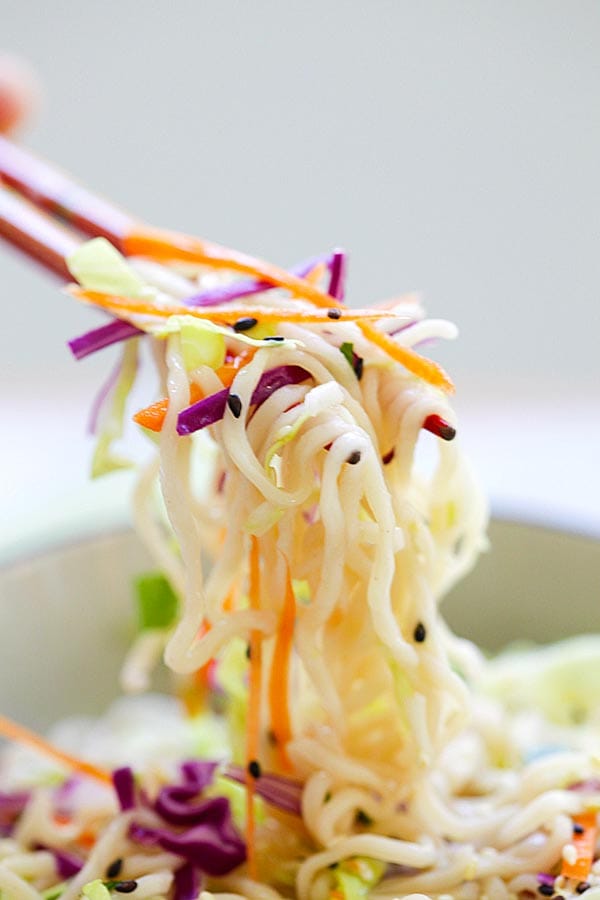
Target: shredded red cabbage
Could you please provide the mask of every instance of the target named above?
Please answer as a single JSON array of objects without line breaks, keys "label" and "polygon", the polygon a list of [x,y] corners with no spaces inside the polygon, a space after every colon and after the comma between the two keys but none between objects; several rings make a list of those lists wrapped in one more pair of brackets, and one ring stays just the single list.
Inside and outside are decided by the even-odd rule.
[{"label": "shredded red cabbage", "polygon": [[[179,883],[176,876],[175,895],[182,900],[189,900],[196,897],[199,889],[197,869],[210,875],[223,875],[240,865],[246,858],[245,844],[234,827],[229,800],[222,796],[203,798],[199,797],[203,789],[211,783],[218,764],[212,761],[190,760],[180,765],[184,783],[168,785],[161,789],[152,806],[164,823],[164,827],[149,827],[133,822],[129,829],[129,837],[136,843],[150,847],[159,847],[180,856],[186,863],[178,872]],[[131,809],[135,804],[135,788],[131,769],[125,768],[112,773],[122,810]]]},{"label": "shredded red cabbage", "polygon": [[133,771],[130,767],[123,767],[113,771],[112,776],[113,784],[116,792],[120,807],[123,812],[133,809],[136,805],[135,788],[135,783]]},{"label": "shredded red cabbage", "polygon": [[7,793],[0,791],[0,836],[8,836],[11,832],[16,820],[24,810],[30,798],[29,792],[23,791]]},{"label": "shredded red cabbage", "polygon": [[[255,792],[268,803],[283,811],[297,816],[301,816],[301,800],[303,789],[303,784],[297,780],[289,777],[267,772],[263,772],[255,782]],[[232,764],[225,769],[223,775],[241,784],[246,784],[246,773],[243,767]]]},{"label": "shredded red cabbage", "polygon": [[[215,423],[223,418],[230,391],[226,388],[203,399],[182,411],[178,416],[177,431],[179,435],[189,435]],[[303,368],[293,365],[278,367],[263,373],[252,395],[251,400],[251,405],[260,405],[276,390],[286,385],[299,383],[309,378],[309,373]]]},{"label": "shredded red cabbage", "polygon": [[215,772],[218,767],[219,763],[215,761],[210,761],[194,759],[185,761],[179,766],[185,783],[195,787],[199,791],[211,784],[213,780]]},{"label": "shredded red cabbage", "polygon": [[345,251],[341,250],[336,250],[333,255],[330,267],[330,281],[328,291],[330,296],[340,301],[344,300],[345,290],[345,284],[347,265],[347,257]]},{"label": "shredded red cabbage", "polygon": [[173,900],[196,900],[200,892],[202,885],[199,870],[189,863],[186,863],[175,872],[174,883],[174,895]]},{"label": "shredded red cabbage", "polygon": [[155,811],[168,823],[179,826],[189,826],[204,822],[206,818],[214,815],[213,800],[211,799],[192,802],[198,795],[198,789],[194,786],[168,785],[160,790],[154,804]]},{"label": "shredded red cabbage", "polygon": [[556,877],[544,872],[538,872],[537,877],[538,883],[542,885],[547,885],[553,887],[555,882],[555,878]]},{"label": "shredded red cabbage", "polygon": [[130,826],[129,835],[132,840],[146,846],[156,846],[173,853],[210,875],[223,875],[240,865],[247,857],[244,843],[233,825],[229,801],[224,797],[213,797],[204,802],[198,816],[197,823],[182,831],[173,831],[168,828],[150,828],[134,823]]},{"label": "shredded red cabbage", "polygon": [[77,874],[83,868],[84,862],[81,858],[72,853],[65,850],[38,844],[38,849],[46,850],[52,854],[55,860],[57,872],[61,879],[65,880]]},{"label": "shredded red cabbage", "polygon": [[[261,292],[277,288],[277,285],[270,282],[254,279],[240,279],[229,284],[219,285],[182,301],[187,305],[197,307],[203,307],[226,303]],[[304,279],[318,264],[325,263],[330,269],[333,263],[334,255],[328,254],[311,258],[291,268],[290,273]]]},{"label": "shredded red cabbage", "polygon": [[591,793],[600,792],[600,779],[598,778],[593,777],[573,783],[568,786],[568,790],[579,792],[589,792]]},{"label": "shredded red cabbage", "polygon": [[115,343],[144,334],[144,332],[128,322],[120,319],[116,319],[106,324],[68,341],[68,345],[77,360],[81,360],[87,356]]}]

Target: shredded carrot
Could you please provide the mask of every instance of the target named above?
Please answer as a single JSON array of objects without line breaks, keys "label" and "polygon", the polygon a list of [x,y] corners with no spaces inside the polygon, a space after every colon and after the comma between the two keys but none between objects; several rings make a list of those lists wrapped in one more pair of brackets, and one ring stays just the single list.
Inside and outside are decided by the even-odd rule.
[{"label": "shredded carrot", "polygon": [[270,678],[269,695],[271,726],[276,741],[282,767],[289,772],[291,766],[286,747],[292,735],[289,702],[289,694],[290,668],[296,610],[294,593],[289,568],[286,563],[286,591],[275,642]]},{"label": "shredded carrot", "polygon": [[589,875],[594,859],[597,831],[597,814],[593,812],[586,812],[572,817],[575,828],[584,830],[579,833],[574,829],[570,842],[576,849],[577,857],[575,863],[569,863],[563,858],[561,873],[562,877],[585,881]]},{"label": "shredded carrot", "polygon": [[223,612],[231,612],[236,608],[237,604],[237,600],[238,588],[236,583],[230,591],[226,597],[223,603]]},{"label": "shredded carrot", "polygon": [[[138,424],[158,434],[162,429],[168,409],[168,398],[162,398],[149,406],[135,413],[132,418]],[[255,347],[236,355],[231,363],[226,363],[215,371],[225,387],[230,387],[236,374],[241,368],[249,363],[256,352]],[[195,403],[202,399],[203,395],[200,387],[192,381],[190,385],[190,403]]]},{"label": "shredded carrot", "polygon": [[253,347],[248,347],[235,356],[232,360],[224,363],[216,372],[224,387],[230,387],[238,371],[250,362],[255,354],[257,348]]},{"label": "shredded carrot", "polygon": [[26,745],[70,769],[106,784],[112,784],[112,778],[110,773],[86,761],[80,759],[59,749],[32,731],[21,725],[12,721],[4,716],[0,715],[0,734],[13,741]]},{"label": "shredded carrot", "polygon": [[72,821],[72,817],[66,813],[60,812],[55,812],[52,818],[55,824],[62,826],[70,824]]},{"label": "shredded carrot", "polygon": [[325,263],[321,262],[316,265],[305,277],[306,281],[313,285],[317,285],[320,280],[324,275],[327,267]]},{"label": "shredded carrot", "polygon": [[[255,847],[255,779],[249,772],[250,764],[258,760],[260,741],[261,698],[262,680],[262,646],[261,633],[253,630],[250,635],[250,655],[249,688],[246,730],[246,835],[248,866],[249,873],[252,878],[257,879],[257,869]],[[249,575],[249,608],[255,610],[260,608],[260,554],[258,538],[251,536]]]},{"label": "shredded carrot", "polygon": [[454,392],[454,384],[443,368],[433,361],[420,355],[411,349],[397,344],[391,337],[375,328],[369,322],[358,322],[365,336],[413,374],[431,384],[449,393]]},{"label": "shredded carrot", "polygon": [[87,829],[81,833],[77,839],[77,843],[83,848],[88,849],[92,848],[95,844],[97,840],[97,834],[91,830]]},{"label": "shredded carrot", "polygon": [[98,292],[85,290],[77,286],[70,286],[67,291],[76,298],[108,310],[116,314],[147,315],[162,318],[167,318],[173,315],[185,315],[210,321],[224,326],[232,324],[240,318],[254,318],[259,323],[322,323],[334,324],[341,321],[379,320],[391,317],[387,311],[343,309],[340,319],[331,318],[325,313],[314,311],[294,311],[290,308],[270,307],[238,307],[230,304],[225,307],[194,307],[181,304],[159,305],[143,300]]},{"label": "shredded carrot", "polygon": [[180,306],[159,307],[147,302],[83,290],[72,286],[69,291],[75,297],[107,309],[115,314],[150,315],[166,318],[172,315],[190,315],[217,323],[227,325],[237,318],[246,317],[256,318],[258,322],[318,323],[342,321],[356,321],[366,338],[382,349],[392,358],[418,377],[448,393],[454,392],[454,384],[442,367],[434,361],[420,355],[410,348],[401,346],[388,335],[374,327],[371,322],[390,317],[388,312],[373,310],[344,310],[341,318],[336,320],[315,312],[292,312],[288,309],[270,308],[239,308],[215,309]]},{"label": "shredded carrot", "polygon": [[[157,433],[161,431],[165,420],[168,409],[168,398],[162,398],[149,406],[139,411],[133,415],[133,421],[142,426]],[[195,403],[202,399],[203,395],[202,391],[198,385],[193,382],[190,385],[190,403]]]},{"label": "shredded carrot", "polygon": [[132,416],[133,421],[142,426],[154,432],[161,432],[168,409],[168,398],[162,398],[149,406],[140,410]]},{"label": "shredded carrot", "polygon": [[196,237],[174,232],[139,226],[122,239],[122,249],[127,256],[142,256],[159,261],[179,261],[206,265],[216,268],[223,268],[250,275],[289,290],[293,295],[303,297],[318,305],[335,306],[339,305],[336,300],[316,288],[313,284],[269,263]]}]

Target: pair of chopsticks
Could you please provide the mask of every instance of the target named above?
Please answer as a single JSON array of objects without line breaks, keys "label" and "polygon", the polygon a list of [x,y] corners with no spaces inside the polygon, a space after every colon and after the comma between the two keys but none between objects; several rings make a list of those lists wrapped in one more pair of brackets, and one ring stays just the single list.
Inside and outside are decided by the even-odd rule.
[{"label": "pair of chopsticks", "polygon": [[[71,280],[65,260],[77,247],[82,235],[107,238],[124,256],[139,256],[162,263],[184,263],[226,269],[281,288],[331,313],[344,306],[340,300],[324,292],[310,282],[272,264],[197,237],[151,227],[79,185],[75,180],[0,135],[0,236],[64,280]],[[445,392],[454,391],[452,380],[438,364],[401,345],[366,319],[358,324],[365,338],[413,374]]]},{"label": "pair of chopsticks", "polygon": [[150,227],[108,201],[89,191],[69,176],[4,137],[0,136],[0,236],[31,258],[64,280],[71,280],[65,260],[79,244],[82,236],[107,238],[124,256],[143,256],[161,262],[183,262],[227,269],[257,278],[290,291],[294,295],[303,297],[321,308],[340,305],[336,299],[321,291],[309,282],[271,264],[203,239]]}]

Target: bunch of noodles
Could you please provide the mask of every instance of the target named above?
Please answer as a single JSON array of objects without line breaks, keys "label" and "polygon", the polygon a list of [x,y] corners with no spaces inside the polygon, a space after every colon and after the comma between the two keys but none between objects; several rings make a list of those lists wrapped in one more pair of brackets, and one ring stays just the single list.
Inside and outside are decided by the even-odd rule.
[{"label": "bunch of noodles", "polygon": [[[218,282],[200,266],[159,267],[141,259],[128,264],[101,240],[89,242],[70,262],[79,284],[72,293],[119,318],[72,344],[79,356],[119,339],[128,341],[99,418],[98,472],[123,463],[112,455],[141,340],[150,344],[160,377],[160,399],[134,417],[157,441],[158,457],[141,473],[134,501],[138,530],[181,599],[176,623],[137,640],[123,669],[125,686],[139,689],[164,646],[166,662],[198,696],[193,721],[216,733],[227,723],[226,751],[240,767],[228,773],[242,783],[244,811],[238,811],[247,861],[239,866],[239,837],[221,836],[237,861],[228,874],[204,869],[216,897],[298,897],[302,900],[356,900],[360,897],[442,896],[502,898],[539,890],[550,897],[560,883],[564,897],[594,884],[595,823],[588,819],[598,783],[570,791],[573,783],[593,778],[597,761],[585,740],[562,728],[559,741],[578,748],[524,763],[525,754],[555,732],[539,722],[533,741],[522,741],[523,719],[470,687],[485,666],[474,648],[450,634],[438,612],[439,599],[472,564],[484,544],[486,506],[458,447],[446,373],[413,349],[429,339],[454,337],[453,325],[426,319],[418,300],[409,296],[372,310],[352,310],[341,303],[343,259],[339,253],[303,266],[302,276],[316,286],[331,278],[325,304],[249,282]],[[80,804],[101,828],[84,870],[55,897],[102,899],[88,885],[99,878],[107,895],[193,897],[201,888],[180,881],[181,837],[163,837],[161,791],[174,778],[173,769],[155,762],[138,773],[143,795],[133,809],[88,797]],[[29,825],[50,808],[38,797],[27,806],[6,858],[36,842],[57,845]],[[133,888],[106,879],[110,859],[119,857]],[[0,865],[0,889],[24,900],[41,895],[31,884],[11,894]],[[143,879],[158,871],[161,878],[145,890]],[[189,849],[186,865],[205,866]],[[422,448],[423,429],[438,436]],[[156,503],[158,480],[165,505]]]}]

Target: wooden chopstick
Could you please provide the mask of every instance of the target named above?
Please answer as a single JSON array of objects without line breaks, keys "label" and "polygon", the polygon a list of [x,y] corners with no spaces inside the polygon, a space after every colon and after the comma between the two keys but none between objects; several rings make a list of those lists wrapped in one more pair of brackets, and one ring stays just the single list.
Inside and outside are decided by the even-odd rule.
[{"label": "wooden chopstick", "polygon": [[4,137],[0,136],[0,181],[29,200],[36,206],[88,236],[104,236],[119,248],[124,237],[136,227],[137,220],[110,202],[86,189],[60,170]]},{"label": "wooden chopstick", "polygon": [[68,281],[72,280],[64,259],[69,256],[81,242],[72,232],[14,192],[0,184],[0,236],[29,257],[63,280]]}]

